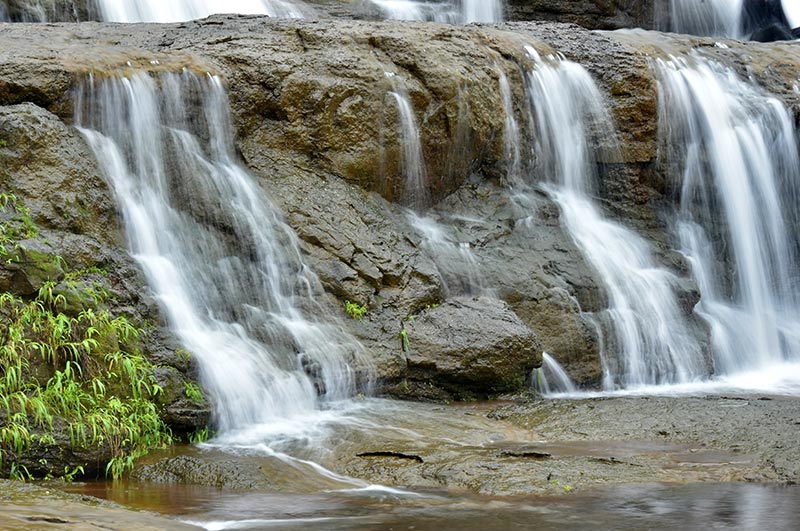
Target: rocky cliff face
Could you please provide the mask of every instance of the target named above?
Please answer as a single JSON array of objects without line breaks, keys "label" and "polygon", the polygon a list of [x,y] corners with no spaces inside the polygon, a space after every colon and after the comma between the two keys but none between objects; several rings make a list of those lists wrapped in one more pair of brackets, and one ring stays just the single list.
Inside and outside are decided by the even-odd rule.
[{"label": "rocky cliff face", "polygon": [[636,27],[650,29],[662,26],[655,21],[664,19],[660,15],[669,0],[507,0],[508,19],[516,21],[542,21],[571,22],[589,29],[602,29],[609,30]]},{"label": "rocky cliff face", "polygon": [[[597,78],[618,126],[621,149],[602,160],[601,200],[607,213],[649,237],[661,262],[681,276],[687,314],[697,297],[680,256],[672,251],[661,208],[676,191],[657,166],[657,84],[647,64],[650,58],[696,47],[732,62],[770,88],[797,111],[800,96],[791,88],[800,67],[800,53],[794,46],[729,43],[723,48],[706,39],[639,33],[596,33],[565,24],[517,23],[497,27],[339,21],[282,21],[256,17],[217,16],[201,21],[167,25],[3,25],[0,34],[0,137],[8,143],[2,151],[7,170],[1,185],[24,200],[43,233],[30,247],[61,255],[69,265],[106,267],[121,308],[158,323],[158,311],[125,248],[112,199],[81,137],[71,127],[74,102],[70,89],[88,75],[124,75],[134,70],[191,70],[221,74],[228,86],[241,157],[300,237],[306,257],[325,285],[330,313],[341,317],[373,356],[384,390],[410,397],[463,398],[520,390],[543,349],[553,353],[579,382],[590,384],[600,380],[597,331],[585,314],[604,309],[607,299],[595,275],[560,224],[558,208],[544,193],[534,190],[523,198],[509,190],[506,180],[503,101],[499,86],[501,73],[508,77],[519,114],[524,103],[522,73],[529,63],[523,47],[531,44],[543,54],[558,53],[585,66]],[[406,194],[398,108],[388,94],[400,86],[409,96],[419,128],[431,199],[428,215],[448,231],[452,245],[468,244],[483,279],[478,299],[446,283],[438,257],[404,205]],[[35,288],[38,273],[1,265],[0,282],[23,295]],[[173,354],[177,348],[163,329],[152,338],[151,355],[192,374]],[[362,320],[349,319],[342,310],[345,299],[368,307]],[[612,20],[618,12],[597,10]]]}]

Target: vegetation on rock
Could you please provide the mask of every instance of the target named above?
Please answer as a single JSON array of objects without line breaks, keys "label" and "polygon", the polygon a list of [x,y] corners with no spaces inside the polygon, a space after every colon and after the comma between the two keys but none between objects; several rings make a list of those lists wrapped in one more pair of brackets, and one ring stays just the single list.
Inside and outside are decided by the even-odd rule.
[{"label": "vegetation on rock", "polygon": [[367,312],[367,306],[363,305],[346,300],[345,303],[345,310],[348,315],[354,319],[361,320]]},{"label": "vegetation on rock", "polygon": [[[66,275],[61,285],[52,279],[44,281],[35,297],[27,300],[10,292],[0,293],[0,473],[22,479],[36,476],[53,476],[69,478],[99,464],[79,462],[64,458],[65,446],[76,456],[90,448],[101,448],[99,455],[104,456],[106,474],[116,478],[132,468],[134,460],[150,450],[173,442],[170,431],[161,419],[155,399],[161,391],[153,376],[154,366],[142,355],[139,338],[142,331],[124,317],[113,315],[101,307],[108,294],[101,288],[88,286],[80,277],[94,272],[74,272]],[[17,261],[23,248],[18,240],[28,237],[35,228],[13,195],[4,193],[0,206],[0,249],[4,262]],[[41,457],[32,462],[31,455],[52,455],[56,457],[53,462]],[[87,301],[76,306],[67,302]]]}]

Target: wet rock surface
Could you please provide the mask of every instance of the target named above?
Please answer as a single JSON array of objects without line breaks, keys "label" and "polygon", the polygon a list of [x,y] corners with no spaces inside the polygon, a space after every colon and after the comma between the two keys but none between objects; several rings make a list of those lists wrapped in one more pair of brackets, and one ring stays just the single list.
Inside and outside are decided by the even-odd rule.
[{"label": "wet rock surface", "polygon": [[[462,438],[450,444],[437,440],[402,441],[378,436],[370,442],[360,442],[361,448],[418,456],[419,460],[394,458],[389,455],[338,456],[339,467],[348,473],[371,481],[394,485],[464,489],[484,494],[517,495],[536,493],[562,494],[594,486],[640,482],[712,482],[731,481],[796,483],[800,471],[794,457],[800,449],[796,437],[800,413],[800,402],[793,398],[742,397],[668,398],[651,397],[591,399],[572,401],[535,401],[528,404],[506,406],[490,412],[480,407],[446,408],[446,414],[455,422],[469,423],[469,416],[478,417],[471,429],[478,429],[478,424],[493,419],[498,424],[483,427],[485,439],[468,441],[470,429],[464,427]],[[424,422],[417,429],[424,433]]]},{"label": "wet rock surface", "polygon": [[[800,402],[794,397],[681,397],[613,398],[570,400],[536,400],[511,404],[484,404],[444,406],[410,403],[372,403],[362,419],[366,426],[373,422],[381,429],[341,425],[332,428],[318,446],[292,448],[292,454],[318,462],[329,469],[371,483],[414,490],[439,489],[499,496],[542,494],[563,495],[600,486],[656,482],[681,483],[758,482],[797,483],[800,471],[795,458],[800,448],[796,435],[800,414]],[[150,482],[216,486],[232,490],[315,492],[321,478],[300,462],[267,456],[256,449],[240,452],[186,448],[185,454],[158,459],[135,472],[135,479]],[[327,478],[326,488],[348,488],[348,480]]]},{"label": "wet rock surface", "polygon": [[115,531],[173,531],[196,530],[195,526],[187,525],[165,517],[141,511],[132,511],[119,505],[87,496],[67,494],[49,486],[35,486],[13,481],[0,480],[0,512],[3,516],[0,527],[4,531],[66,529],[73,529],[77,531],[90,531],[100,529]]},{"label": "wet rock surface", "polygon": [[449,299],[440,305],[425,310],[404,325],[402,341],[408,367],[408,376],[403,385],[413,382],[430,384],[451,392],[459,399],[510,392],[524,387],[533,368],[541,364],[542,347],[535,333],[522,323],[504,302],[487,297],[461,297]]},{"label": "wet rock surface", "polygon": [[577,24],[589,29],[616,29],[637,27],[652,28],[656,25],[656,20],[662,20],[656,14],[663,15],[663,4],[667,3],[661,0],[519,0],[508,0],[507,14],[508,20],[519,21],[534,20],[543,21],[568,22]]}]

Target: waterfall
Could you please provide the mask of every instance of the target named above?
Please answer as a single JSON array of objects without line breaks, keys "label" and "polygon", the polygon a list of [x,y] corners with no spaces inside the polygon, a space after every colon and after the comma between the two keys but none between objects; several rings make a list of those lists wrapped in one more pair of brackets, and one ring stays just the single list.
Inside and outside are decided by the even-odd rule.
[{"label": "waterfall", "polygon": [[673,274],[656,264],[644,239],[632,231],[605,218],[591,198],[597,176],[590,139],[615,137],[602,97],[588,72],[578,64],[554,58],[542,59],[532,47],[527,50],[536,65],[528,74],[528,90],[537,159],[536,173],[547,177],[549,193],[560,207],[563,223],[578,247],[600,277],[609,296],[609,307],[606,314],[611,337],[604,338],[607,346],[605,362],[614,366],[606,368],[614,383],[625,387],[686,382],[702,378],[706,374],[699,345],[694,338],[690,324],[681,312],[674,289],[677,279]]},{"label": "waterfall", "polygon": [[305,12],[299,6],[300,2],[293,0],[131,0],[95,0],[97,4],[102,20],[114,22],[176,22],[202,18],[217,13],[230,13],[260,15],[291,18],[303,18]]},{"label": "waterfall", "polygon": [[227,95],[219,78],[186,73],[151,76],[139,72],[127,78],[88,79],[76,100],[76,123],[98,159],[119,204],[132,255],[140,265],[171,329],[185,348],[198,360],[204,385],[215,400],[217,425],[223,431],[271,422],[313,410],[320,400],[334,400],[352,395],[355,385],[354,367],[361,346],[337,325],[303,317],[328,314],[313,296],[322,291],[317,278],[303,262],[294,234],[235,158]]},{"label": "waterfall", "polygon": [[548,353],[544,351],[542,367],[533,370],[532,376],[532,384],[535,390],[544,396],[567,393],[577,393],[578,389],[558,362]]},{"label": "waterfall", "polygon": [[522,163],[521,148],[521,135],[519,125],[515,117],[511,88],[507,77],[503,71],[498,68],[499,85],[504,114],[504,158],[506,162],[506,178],[508,182],[513,184],[517,182],[521,174]]},{"label": "waterfall", "polygon": [[503,3],[499,0],[461,0],[461,12],[464,23],[483,22],[494,23],[503,21]]},{"label": "waterfall", "polygon": [[[14,2],[0,0],[0,21],[9,20],[24,22],[57,22],[83,20],[97,16],[100,20],[112,22],[176,22],[202,18],[218,13],[254,14],[290,18],[303,18],[308,9],[300,0],[171,0],[167,1],[151,0],[87,0],[81,3],[71,0],[21,0]],[[83,6],[84,10],[78,9],[79,5]]]},{"label": "waterfall", "polygon": [[670,30],[679,33],[737,38],[744,37],[741,33],[741,16],[743,0],[668,0],[670,4],[670,17],[671,23]]},{"label": "waterfall", "polygon": [[387,73],[387,77],[393,80],[394,90],[389,93],[397,108],[400,128],[399,140],[401,145],[401,166],[405,174],[405,184],[403,194],[403,204],[417,210],[430,206],[431,201],[430,190],[424,158],[419,130],[411,101],[405,88],[398,82],[394,82],[394,74]]},{"label": "waterfall", "polygon": [[4,21],[19,22],[43,22],[74,21],[79,19],[79,10],[75,2],[71,0],[20,0],[13,2],[6,0],[0,0],[0,22]]},{"label": "waterfall", "polygon": [[783,0],[783,6],[784,12],[787,18],[788,23],[791,28],[796,28],[800,27],[800,3],[792,0]]},{"label": "waterfall", "polygon": [[660,119],[662,155],[681,191],[676,228],[684,252],[689,258],[702,295],[697,310],[711,325],[716,372],[721,375],[761,369],[785,361],[800,361],[800,188],[800,165],[793,118],[781,102],[740,78],[729,69],[696,56],[654,62],[660,81]]},{"label": "waterfall", "polygon": [[366,4],[377,9],[381,16],[388,19],[405,20],[433,21],[442,23],[465,24],[474,22],[495,23],[503,21],[504,2],[500,0],[459,0],[453,1],[437,0],[365,0]]},{"label": "waterfall", "polygon": [[491,291],[487,287],[485,277],[468,242],[461,242],[446,232],[446,228],[430,217],[422,217],[412,212],[408,216],[411,224],[422,238],[421,246],[431,258],[435,264],[441,277],[445,296],[457,295],[468,296],[491,295]]}]

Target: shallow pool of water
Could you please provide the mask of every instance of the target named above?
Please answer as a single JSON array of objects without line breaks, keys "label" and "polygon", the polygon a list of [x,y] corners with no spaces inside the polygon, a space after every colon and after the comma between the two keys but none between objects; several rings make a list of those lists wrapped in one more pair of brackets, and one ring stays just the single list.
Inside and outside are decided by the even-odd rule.
[{"label": "shallow pool of water", "polygon": [[78,488],[83,493],[119,502],[131,507],[158,512],[209,530],[323,530],[327,531],[440,530],[486,531],[518,529],[594,531],[600,529],[629,530],[796,530],[800,521],[800,487],[751,484],[699,484],[685,485],[639,484],[601,488],[555,497],[498,498],[429,491],[403,494],[369,490],[322,492],[310,494],[236,492],[204,487],[117,482],[88,484]]}]

